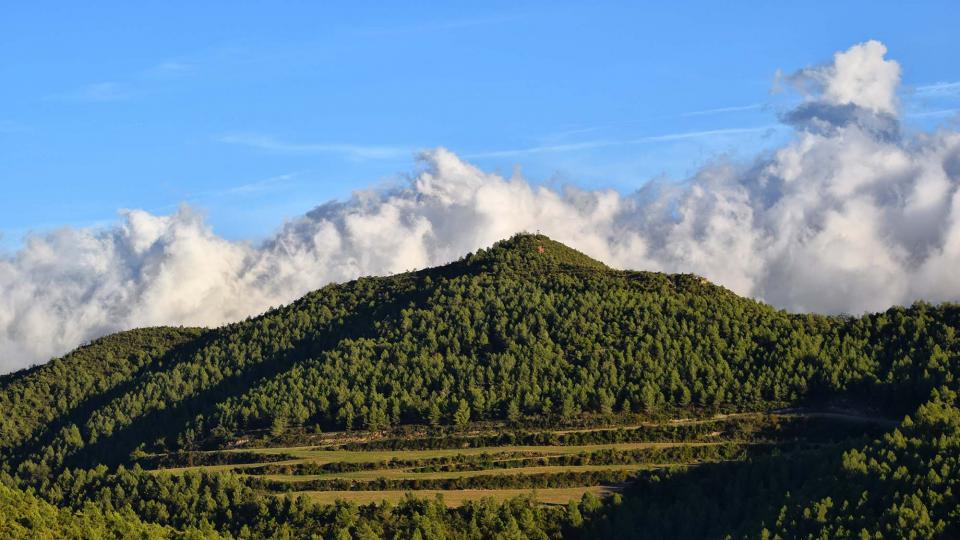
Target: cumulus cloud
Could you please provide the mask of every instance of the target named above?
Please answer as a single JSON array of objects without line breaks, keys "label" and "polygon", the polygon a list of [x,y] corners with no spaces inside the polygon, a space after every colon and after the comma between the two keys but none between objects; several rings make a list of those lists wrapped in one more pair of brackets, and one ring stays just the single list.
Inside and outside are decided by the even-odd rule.
[{"label": "cumulus cloud", "polygon": [[745,164],[716,161],[682,182],[652,181],[634,193],[535,186],[518,175],[509,178],[483,171],[443,148],[424,153],[421,167],[403,187],[358,192],[348,201],[327,203],[288,223],[260,246],[228,241],[214,235],[197,213],[185,207],[168,217],[140,211],[125,212],[121,223],[109,229],[67,229],[28,238],[22,250],[0,261],[0,373],[65,352],[85,340],[119,329],[158,324],[214,325],[263,311],[330,282],[368,274],[386,274],[443,263],[522,230],[539,230],[616,267],[698,273],[735,291],[791,310],[860,313],[924,298],[933,301],[960,300],[960,133],[951,130],[914,134],[900,131],[896,93],[900,69],[879,42],[866,42],[836,55],[830,64],[806,68],[788,79],[807,88],[806,101],[783,118],[795,131],[788,145]]},{"label": "cumulus cloud", "polygon": [[800,87],[809,90],[811,98],[825,104],[836,105],[854,105],[877,113],[896,114],[897,98],[896,91],[900,83],[900,67],[897,62],[885,59],[886,46],[877,41],[871,40],[834,55],[833,63],[804,69],[790,77],[791,82]]}]

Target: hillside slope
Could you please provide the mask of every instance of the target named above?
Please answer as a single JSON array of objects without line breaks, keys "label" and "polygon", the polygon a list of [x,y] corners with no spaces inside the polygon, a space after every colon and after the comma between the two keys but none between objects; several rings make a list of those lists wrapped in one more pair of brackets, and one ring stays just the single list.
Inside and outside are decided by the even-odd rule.
[{"label": "hillside slope", "polygon": [[329,429],[359,428],[376,429],[401,423],[447,423],[483,419],[517,419],[534,416],[565,420],[583,413],[608,414],[622,410],[650,414],[686,408],[749,410],[788,406],[816,396],[851,394],[887,411],[904,412],[916,406],[934,387],[954,380],[947,361],[957,350],[958,307],[917,305],[857,319],[789,314],[735,295],[696,276],[616,271],[543,236],[520,235],[443,267],[382,278],[366,278],[321,289],[285,307],[212,331],[169,329],[141,330],[105,338],[40,368],[6,378],[0,392],[0,401],[12,414],[0,419],[0,441],[11,465],[26,458],[55,467],[70,456],[73,464],[118,463],[137,447],[151,451],[216,445],[251,430],[303,425]]},{"label": "hillside slope", "polygon": [[[307,515],[318,531],[357,530],[357,523],[330,528],[301,501],[293,508],[263,499],[257,483],[233,475],[185,477],[183,483],[128,468],[150,454],[224,448],[334,430],[377,432],[412,424],[465,429],[473,425],[550,427],[678,418],[842,404],[858,416],[884,417],[875,425],[888,426],[933,399],[939,410],[955,411],[960,306],[918,304],[860,317],[791,314],[736,295],[697,276],[616,270],[541,235],[521,234],[441,267],[329,285],[284,307],[217,329],[156,328],[130,331],[100,339],[48,364],[0,378],[0,469],[60,505],[91,499],[109,510],[121,501],[156,523],[184,528],[214,521],[221,533],[241,534],[235,516],[256,509],[243,534],[273,534]],[[878,456],[863,465],[869,469],[902,447],[898,440],[853,439],[802,447],[821,468],[816,483],[805,483],[779,451],[761,458],[732,447],[740,465],[722,463],[668,476],[638,474],[638,492],[625,492],[625,502],[652,506],[644,493],[697,505],[695,485],[712,482],[747,491],[758,474],[784,473],[763,499],[733,510],[725,531],[751,537],[761,530],[853,532],[893,505],[918,504],[901,498],[920,482],[871,484],[861,471],[862,454]],[[587,502],[564,511],[565,526],[529,527],[552,537],[589,527],[606,535],[652,529],[649,521],[664,517],[662,536],[712,537],[715,531],[688,519],[676,504],[651,514]],[[944,441],[940,449],[912,456],[911,478],[939,478],[919,500],[941,523],[928,529],[930,538],[956,530],[948,509],[958,476],[957,461],[941,459],[957,447]],[[885,497],[883,505],[845,520],[842,530],[808,517],[825,493],[853,497],[869,487]],[[437,518],[454,538],[464,516],[497,514],[496,508],[473,508]],[[529,513],[555,520],[527,500],[504,509],[513,520]],[[406,510],[369,510],[363,523],[376,529],[389,513]],[[696,455],[687,449],[676,456],[727,456],[709,448]],[[849,474],[849,490],[841,490],[837,475]],[[953,442],[957,431],[930,430]],[[900,430],[917,432],[906,419]],[[787,510],[767,507],[779,500]],[[418,525],[404,516],[403,527]]]}]

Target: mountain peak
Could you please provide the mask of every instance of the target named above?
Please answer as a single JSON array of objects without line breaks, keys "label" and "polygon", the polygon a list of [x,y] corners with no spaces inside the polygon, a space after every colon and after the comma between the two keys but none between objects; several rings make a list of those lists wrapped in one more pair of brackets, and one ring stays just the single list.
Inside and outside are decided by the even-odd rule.
[{"label": "mountain peak", "polygon": [[606,265],[580,252],[541,234],[519,233],[509,238],[498,242],[489,248],[479,250],[468,258],[467,263],[501,268],[505,266],[514,269],[541,269],[563,267],[575,267],[599,270],[610,270]]}]

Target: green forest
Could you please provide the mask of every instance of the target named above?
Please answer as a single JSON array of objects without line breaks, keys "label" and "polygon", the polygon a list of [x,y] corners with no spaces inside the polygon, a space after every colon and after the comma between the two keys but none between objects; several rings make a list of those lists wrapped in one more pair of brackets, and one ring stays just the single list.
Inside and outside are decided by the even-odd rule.
[{"label": "green forest", "polygon": [[[960,339],[960,305],[921,303],[857,317],[789,313],[740,296],[695,275],[614,270],[542,235],[520,234],[441,267],[326,286],[290,304],[221,328],[144,328],[103,337],[47,364],[0,377],[0,536],[12,538],[363,538],[960,538]],[[456,507],[415,491],[567,488],[576,486],[617,486],[612,496],[587,493],[567,504],[545,504],[530,496],[472,500]],[[398,502],[317,502],[299,491],[414,491]],[[503,447],[500,457],[478,454],[349,461],[354,452],[437,452]],[[326,445],[343,454],[341,461],[294,463],[296,449]],[[369,471],[386,471],[383,478],[357,483]],[[549,454],[548,449],[575,447],[568,455]],[[162,471],[206,466],[173,474]]]}]

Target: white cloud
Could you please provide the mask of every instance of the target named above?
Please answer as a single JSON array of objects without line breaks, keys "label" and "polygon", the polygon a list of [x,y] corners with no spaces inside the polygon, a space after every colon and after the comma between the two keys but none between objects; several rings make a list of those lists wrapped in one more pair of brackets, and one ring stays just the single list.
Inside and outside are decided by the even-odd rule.
[{"label": "white cloud", "polygon": [[885,44],[872,40],[854,46],[847,50],[835,54],[833,63],[806,69],[790,77],[793,83],[810,91],[816,100],[833,105],[852,105],[880,113],[895,114],[897,107],[896,91],[900,81],[900,67],[898,63],[884,58],[887,51]]},{"label": "white cloud", "polygon": [[22,250],[0,261],[0,373],[65,352],[83,341],[119,329],[158,324],[221,324],[288,301],[325,284],[367,274],[387,274],[446,262],[522,230],[539,230],[616,267],[698,273],[733,290],[789,309],[860,313],[924,298],[935,302],[960,299],[960,133],[944,129],[931,133],[900,132],[890,82],[898,78],[899,65],[882,57],[883,45],[871,42],[837,55],[831,64],[804,70],[802,77],[817,73],[817,88],[789,119],[796,130],[790,143],[745,165],[716,161],[682,182],[655,181],[627,196],[611,190],[553,189],[535,186],[518,176],[508,178],[483,171],[442,148],[422,154],[422,168],[401,188],[357,192],[349,201],[325,203],[304,216],[286,223],[270,240],[258,246],[219,239],[189,207],[165,217],[129,210],[118,225],[102,229],[65,229],[28,238]]}]

